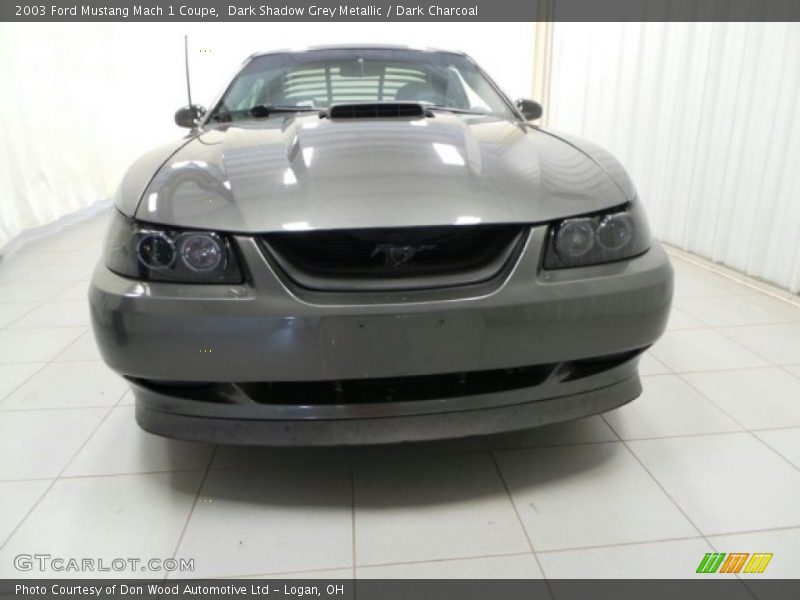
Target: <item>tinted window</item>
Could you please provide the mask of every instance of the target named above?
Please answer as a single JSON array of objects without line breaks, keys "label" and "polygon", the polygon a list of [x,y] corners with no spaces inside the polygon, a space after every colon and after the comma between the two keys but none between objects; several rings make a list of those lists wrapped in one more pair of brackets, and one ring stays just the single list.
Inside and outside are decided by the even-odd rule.
[{"label": "tinted window", "polygon": [[471,61],[460,55],[447,53],[391,49],[341,49],[265,55],[253,58],[235,78],[218,107],[218,112],[246,111],[255,106],[262,105],[325,108],[337,103],[358,102],[405,101],[511,116],[507,104]]}]

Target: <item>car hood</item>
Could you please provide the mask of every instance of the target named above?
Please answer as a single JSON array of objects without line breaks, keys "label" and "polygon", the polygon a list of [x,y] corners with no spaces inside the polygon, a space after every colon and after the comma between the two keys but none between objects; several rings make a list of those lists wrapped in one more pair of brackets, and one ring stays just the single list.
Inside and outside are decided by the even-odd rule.
[{"label": "car hood", "polygon": [[391,119],[323,119],[316,114],[277,116],[264,120],[229,124],[200,132],[164,161],[142,195],[135,215],[140,220],[184,227],[246,232],[289,230],[413,226],[485,223],[540,222],[608,208],[632,200],[615,179],[573,141],[512,121],[489,117],[437,113],[434,117]]}]

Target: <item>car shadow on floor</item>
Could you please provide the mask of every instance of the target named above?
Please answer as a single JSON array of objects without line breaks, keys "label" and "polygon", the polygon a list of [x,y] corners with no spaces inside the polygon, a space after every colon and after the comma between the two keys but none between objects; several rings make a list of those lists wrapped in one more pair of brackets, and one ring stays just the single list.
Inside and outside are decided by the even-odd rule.
[{"label": "car shadow on floor", "polygon": [[[597,423],[587,423],[586,419],[503,435],[431,442],[409,443],[374,446],[317,448],[307,447],[217,446],[200,493],[200,501],[242,503],[279,507],[341,508],[355,503],[360,509],[421,508],[506,497],[509,484],[504,473],[505,468],[513,469],[514,493],[549,486],[599,468],[619,453],[628,451],[612,438],[589,443],[578,441],[587,437],[587,429],[607,427],[595,416]],[[175,456],[186,456],[179,442],[175,442]]]}]

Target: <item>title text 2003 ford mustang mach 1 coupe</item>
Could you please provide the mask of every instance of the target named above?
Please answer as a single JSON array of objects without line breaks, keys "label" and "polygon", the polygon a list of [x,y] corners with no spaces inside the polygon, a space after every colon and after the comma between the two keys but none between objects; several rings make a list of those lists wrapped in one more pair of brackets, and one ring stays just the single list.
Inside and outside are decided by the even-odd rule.
[{"label": "title text 2003 ford mustang mach 1 coupe", "polygon": [[391,47],[331,47],[252,55],[209,111],[193,105],[177,111],[175,121],[192,129],[187,138],[144,155],[129,170],[121,184],[103,258],[94,274],[90,295],[93,328],[104,360],[131,383],[136,398],[138,423],[147,431],[171,437],[227,443],[335,445],[446,438],[520,429],[602,412],[631,401],[642,391],[637,371],[638,358],[664,331],[672,296],[672,271],[662,247],[651,238],[641,204],[625,171],[613,157],[594,145],[529,124],[542,110],[534,101],[510,102],[470,58],[462,54]]}]

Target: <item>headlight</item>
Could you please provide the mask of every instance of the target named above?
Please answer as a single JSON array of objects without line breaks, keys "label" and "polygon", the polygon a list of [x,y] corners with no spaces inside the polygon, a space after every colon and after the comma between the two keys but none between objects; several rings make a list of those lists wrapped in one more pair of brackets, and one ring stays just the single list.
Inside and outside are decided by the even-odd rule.
[{"label": "headlight", "polygon": [[544,269],[557,269],[606,263],[635,257],[647,251],[650,245],[650,233],[646,218],[639,202],[634,202],[620,208],[600,214],[568,219],[552,224],[549,229],[544,262]]},{"label": "headlight", "polygon": [[151,281],[213,283],[242,283],[243,277],[232,246],[226,237],[215,232],[178,230],[171,228],[137,223],[115,211],[106,241],[105,258],[108,268],[122,276]]}]

